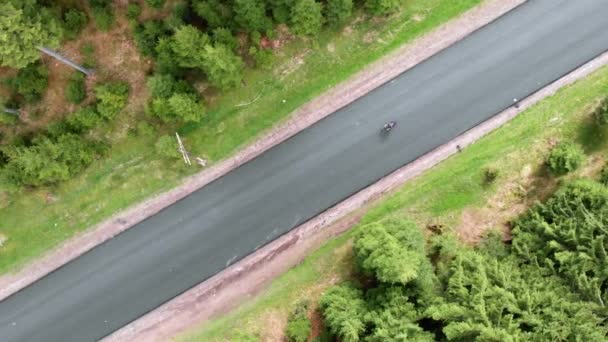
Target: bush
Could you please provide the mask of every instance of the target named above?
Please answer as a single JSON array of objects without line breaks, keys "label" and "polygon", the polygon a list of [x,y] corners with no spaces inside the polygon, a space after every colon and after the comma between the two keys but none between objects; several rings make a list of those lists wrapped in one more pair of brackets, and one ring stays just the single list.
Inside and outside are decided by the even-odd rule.
[{"label": "bush", "polygon": [[343,25],[350,18],[352,14],[353,6],[353,0],[328,0],[326,5],[324,9],[324,16],[328,24],[335,27]]},{"label": "bush", "polygon": [[601,171],[600,174],[599,182],[604,185],[607,186],[608,186],[608,166],[604,166]]},{"label": "bush", "polygon": [[215,44],[214,46],[208,45],[204,49],[201,68],[205,73],[208,79],[212,85],[223,90],[234,87],[240,84],[242,79],[242,70],[244,65],[240,57],[235,54],[227,47],[221,44]]},{"label": "bush", "polygon": [[96,27],[101,31],[109,31],[112,27],[115,21],[115,17],[110,7],[106,6],[107,7],[92,7],[92,14]]},{"label": "bush", "polygon": [[5,174],[14,184],[35,186],[48,185],[67,180],[77,174],[92,162],[97,154],[103,149],[103,143],[89,141],[75,134],[64,134],[54,139],[42,136],[35,139],[31,146],[17,146],[5,149],[4,153],[9,157],[4,169]]},{"label": "bush", "polygon": [[153,8],[157,8],[158,9],[163,7],[165,3],[165,0],[145,0],[145,1],[149,6]]},{"label": "bush", "polygon": [[297,1],[291,12],[291,27],[294,33],[300,35],[315,35],[321,30],[322,22],[321,5],[314,0],[297,0]]},{"label": "bush", "polygon": [[95,88],[95,92],[97,100],[97,111],[104,119],[113,119],[126,105],[128,100],[129,90],[129,85],[125,82],[120,81],[101,85],[100,85]]},{"label": "bush", "polygon": [[513,249],[525,263],[538,267],[546,274],[559,274],[567,279],[567,283],[587,300],[594,301],[603,307],[608,300],[608,262],[605,251],[608,250],[608,240],[604,231],[608,225],[608,188],[591,180],[584,179],[568,184],[560,189],[544,204],[539,204],[532,208],[523,216],[514,222],[513,233]]},{"label": "bush", "polygon": [[356,265],[364,274],[369,275],[385,283],[404,285],[417,280],[425,266],[424,237],[419,228],[412,222],[400,219],[389,219],[366,225],[355,237],[354,250]]},{"label": "bush", "polygon": [[328,289],[322,296],[319,302],[319,305],[324,318],[324,322],[328,327],[331,333],[339,337],[341,341],[359,341],[359,338],[365,330],[365,317],[367,313],[367,306],[364,300],[363,292],[359,289],[349,284],[334,286]]},{"label": "bush", "polygon": [[26,102],[31,103],[39,101],[46,90],[48,83],[48,70],[42,63],[36,62],[20,70],[16,76],[7,80],[7,83],[10,88],[18,94],[21,95]]},{"label": "bush", "polygon": [[157,153],[164,157],[171,158],[179,158],[180,154],[178,150],[178,146],[175,138],[168,135],[164,135],[159,138],[155,144],[155,149]]},{"label": "bush", "polygon": [[264,31],[272,26],[272,22],[266,15],[266,10],[264,0],[234,0],[233,10],[234,8],[234,19],[238,26],[248,32],[255,31]]},{"label": "bush", "polygon": [[175,4],[172,9],[170,15],[165,18],[164,22],[166,27],[172,30],[176,30],[180,27],[187,24],[186,23],[189,16],[189,6],[185,3],[181,2]]},{"label": "bush", "polygon": [[562,175],[576,170],[584,161],[584,153],[582,149],[579,145],[572,143],[561,143],[553,148],[550,152],[546,162],[549,169],[554,175]]},{"label": "bush", "polygon": [[139,121],[137,125],[136,131],[139,136],[149,136],[153,135],[156,131],[156,130],[152,125],[145,121]]},{"label": "bush", "polygon": [[593,115],[598,124],[603,125],[604,125],[608,124],[608,97],[604,97],[600,102],[593,112]]},{"label": "bush", "polygon": [[63,14],[63,20],[64,36],[68,39],[75,39],[86,25],[88,21],[88,18],[85,12],[80,10],[76,8],[71,8]]},{"label": "bush", "polygon": [[76,132],[80,133],[85,131],[94,127],[100,123],[102,119],[93,106],[87,106],[80,109],[72,113],[66,118],[66,122],[70,129]]},{"label": "bush", "polygon": [[83,44],[80,48],[80,52],[82,55],[84,60],[83,65],[88,68],[93,68],[95,65],[96,60],[95,55],[95,48],[93,44],[89,42]]},{"label": "bush", "polygon": [[286,335],[290,341],[295,342],[303,342],[307,341],[308,337],[311,333],[312,329],[311,323],[307,316],[307,311],[309,305],[307,301],[304,301],[297,304],[294,310],[290,315],[288,319],[286,330]]},{"label": "bush", "polygon": [[127,7],[126,15],[127,17],[128,18],[132,20],[136,20],[140,15],[142,11],[141,6],[137,3],[129,3]]},{"label": "bush", "polygon": [[18,116],[11,114],[5,113],[0,111],[0,125],[12,125],[16,124],[18,120]]},{"label": "bush", "polygon": [[66,98],[70,103],[78,104],[82,102],[86,97],[85,75],[80,72],[74,72],[68,83],[65,93]]},{"label": "bush", "polygon": [[383,15],[392,13],[397,11],[400,7],[402,3],[402,0],[366,0],[365,6],[372,14],[377,15]]},{"label": "bush", "polygon": [[233,35],[231,31],[225,28],[215,28],[212,33],[212,39],[214,43],[219,43],[229,47],[232,51],[236,51],[239,45],[238,41]]},{"label": "bush", "polygon": [[199,122],[202,118],[205,113],[205,108],[199,100],[196,95],[190,94],[178,93],[174,93],[168,100],[168,104],[175,116],[185,122]]},{"label": "bush", "polygon": [[484,169],[483,178],[484,176],[484,183],[487,184],[491,184],[497,179],[499,175],[499,171],[497,168],[493,167],[488,167]]},{"label": "bush", "polygon": [[186,81],[180,80],[176,80],[172,75],[166,74],[155,74],[149,77],[146,84],[153,98],[167,98],[171,97],[175,93],[194,93],[194,89]]},{"label": "bush", "polygon": [[161,38],[168,36],[169,32],[162,21],[155,20],[151,20],[138,25],[134,29],[133,34],[136,45],[141,53],[146,56],[155,56],[156,52],[155,48]]}]

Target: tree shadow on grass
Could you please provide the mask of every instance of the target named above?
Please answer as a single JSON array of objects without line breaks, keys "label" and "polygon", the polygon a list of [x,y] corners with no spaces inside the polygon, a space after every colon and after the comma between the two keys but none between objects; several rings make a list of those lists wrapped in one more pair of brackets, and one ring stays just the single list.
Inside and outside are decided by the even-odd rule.
[{"label": "tree shadow on grass", "polygon": [[586,154],[591,154],[607,148],[608,146],[608,128],[604,126],[599,125],[596,121],[591,118],[586,120],[578,127],[576,140],[583,148]]}]

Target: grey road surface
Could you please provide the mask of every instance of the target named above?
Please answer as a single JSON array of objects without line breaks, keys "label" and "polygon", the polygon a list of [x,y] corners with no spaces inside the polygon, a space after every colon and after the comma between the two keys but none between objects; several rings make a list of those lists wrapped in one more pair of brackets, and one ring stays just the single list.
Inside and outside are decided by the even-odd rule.
[{"label": "grey road surface", "polygon": [[[91,251],[0,303],[0,341],[49,342],[94,341],[114,331],[216,273],[265,244],[382,177],[493,115],[608,49],[608,0],[532,0],[453,46],[264,154]],[[381,125],[390,120],[396,120],[399,125],[388,135],[380,134]]]}]

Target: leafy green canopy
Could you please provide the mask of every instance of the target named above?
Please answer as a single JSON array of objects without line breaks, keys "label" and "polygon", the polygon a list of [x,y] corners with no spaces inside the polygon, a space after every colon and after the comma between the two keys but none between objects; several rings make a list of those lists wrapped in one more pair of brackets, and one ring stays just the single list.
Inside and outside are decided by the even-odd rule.
[{"label": "leafy green canopy", "polygon": [[17,68],[22,68],[39,59],[39,52],[36,47],[44,46],[54,48],[58,46],[61,38],[61,26],[48,9],[40,6],[33,0],[12,0],[0,2],[0,65]]},{"label": "leafy green canopy", "polygon": [[410,221],[395,219],[390,219],[367,225],[363,227],[355,238],[354,247],[355,259],[359,268],[368,275],[372,275],[380,281],[395,284],[406,284],[418,278],[422,264],[426,262],[426,258],[424,250],[424,237],[418,227]]},{"label": "leafy green canopy", "polygon": [[513,231],[513,248],[526,264],[534,265],[542,272],[563,275],[573,287],[587,299],[604,306],[608,300],[608,260],[607,256],[608,240],[608,188],[591,180],[581,180],[565,186],[544,204],[539,204],[515,223]]},{"label": "leafy green canopy", "polygon": [[8,159],[3,169],[3,174],[15,184],[35,186],[48,185],[67,180],[79,172],[92,162],[97,154],[101,151],[103,145],[98,142],[89,141],[75,134],[65,134],[53,139],[42,136],[34,140],[32,146],[8,146],[2,150]]},{"label": "leafy green canopy", "polygon": [[437,298],[437,302],[426,310],[425,315],[444,326],[441,330],[449,341],[603,341],[607,331],[601,324],[601,319],[593,313],[597,307],[592,303],[581,301],[555,277],[541,275],[534,268],[520,267],[516,258],[508,257],[499,259],[489,254],[463,249],[451,263],[444,296]]}]

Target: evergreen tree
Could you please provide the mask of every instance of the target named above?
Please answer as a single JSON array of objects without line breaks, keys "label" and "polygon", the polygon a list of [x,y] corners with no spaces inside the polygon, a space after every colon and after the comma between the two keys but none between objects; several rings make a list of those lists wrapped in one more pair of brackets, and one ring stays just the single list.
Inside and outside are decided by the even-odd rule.
[{"label": "evergreen tree", "polygon": [[424,250],[424,238],[420,230],[410,221],[399,219],[389,219],[364,226],[355,237],[354,248],[355,259],[359,268],[368,275],[372,275],[381,282],[396,284],[406,284],[417,279],[423,264],[427,262]]},{"label": "evergreen tree", "polygon": [[324,293],[320,300],[319,305],[327,326],[333,334],[340,337],[341,341],[348,342],[355,342],[360,341],[365,329],[365,316],[367,312],[366,304],[363,298],[363,292],[352,285],[346,284],[332,287]]},{"label": "evergreen tree", "polygon": [[365,5],[374,15],[383,15],[392,13],[397,11],[400,7],[403,1],[404,0],[366,0]]},{"label": "evergreen tree", "polygon": [[295,6],[292,8],[291,15],[291,27],[294,33],[301,35],[315,35],[320,31],[323,19],[321,11],[321,5],[314,0],[296,0]]},{"label": "evergreen tree", "polygon": [[546,274],[556,273],[564,276],[572,286],[586,298],[603,306],[608,303],[608,294],[605,289],[608,288],[608,240],[607,236],[608,218],[608,188],[591,180],[580,180],[565,186],[544,204],[539,204],[514,223],[513,233],[513,247],[524,263],[533,265]]},{"label": "evergreen tree", "polygon": [[35,0],[11,0],[0,3],[0,46],[0,65],[17,68],[22,68],[39,59],[40,54],[38,48],[42,46],[52,47],[53,48],[58,46],[61,38],[61,27],[59,23],[47,9],[38,5]]},{"label": "evergreen tree", "polygon": [[266,15],[266,10],[264,0],[234,0],[234,5],[233,5],[235,17],[234,20],[239,26],[241,28],[249,32],[254,31],[264,31],[270,28],[272,23]]},{"label": "evergreen tree", "polygon": [[324,9],[324,16],[328,24],[334,26],[338,26],[342,25],[351,17],[353,8],[353,0],[328,0],[326,5]]}]

